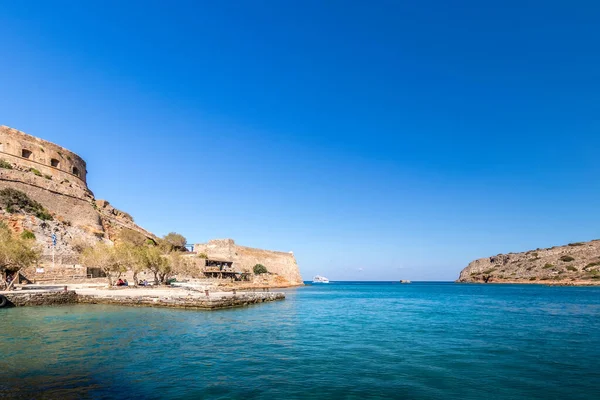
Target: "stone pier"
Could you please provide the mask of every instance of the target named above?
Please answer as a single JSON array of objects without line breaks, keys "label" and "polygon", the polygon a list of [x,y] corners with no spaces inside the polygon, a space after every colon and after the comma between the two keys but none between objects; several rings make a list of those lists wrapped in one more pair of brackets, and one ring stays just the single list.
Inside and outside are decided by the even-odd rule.
[{"label": "stone pier", "polygon": [[211,310],[240,307],[279,300],[284,300],[286,296],[282,293],[239,293],[235,295],[214,294],[204,297],[172,297],[150,296],[116,296],[94,295],[78,295],[78,303],[99,304],[107,304],[127,306],[142,306],[191,309]]},{"label": "stone pier", "polygon": [[211,310],[240,307],[285,299],[285,294],[277,292],[205,292],[180,289],[139,289],[135,288],[113,289],[88,289],[62,290],[22,290],[10,292],[0,292],[8,301],[5,307],[42,306],[73,304],[107,304],[125,306],[135,306],[158,307],[188,309]]},{"label": "stone pier", "polygon": [[39,306],[45,306],[71,304],[76,304],[78,301],[78,297],[75,291],[66,291],[63,290],[59,291],[26,291],[4,292],[0,292],[0,296],[4,296],[8,301],[7,307]]}]

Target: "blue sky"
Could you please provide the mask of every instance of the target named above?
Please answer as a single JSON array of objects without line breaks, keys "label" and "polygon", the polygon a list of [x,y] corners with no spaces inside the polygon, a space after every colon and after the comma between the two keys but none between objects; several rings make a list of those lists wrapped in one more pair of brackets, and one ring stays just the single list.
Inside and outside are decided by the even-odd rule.
[{"label": "blue sky", "polygon": [[220,2],[180,1],[111,2],[3,2],[0,9],[0,123],[66,146],[88,161],[89,184],[95,195],[132,214],[139,224],[159,235],[179,231],[192,243],[231,236],[239,244],[295,252],[304,278],[320,273],[334,280],[453,280],[470,260],[495,254],[600,238],[598,203],[600,192],[600,7],[596,2],[366,1],[253,1]]}]

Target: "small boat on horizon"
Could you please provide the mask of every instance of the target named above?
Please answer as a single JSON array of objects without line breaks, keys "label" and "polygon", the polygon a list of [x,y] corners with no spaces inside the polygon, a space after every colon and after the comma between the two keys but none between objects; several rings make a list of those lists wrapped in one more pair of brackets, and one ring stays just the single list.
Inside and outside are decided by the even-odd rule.
[{"label": "small boat on horizon", "polygon": [[313,278],[313,283],[329,283],[329,279],[325,277],[318,275]]},{"label": "small boat on horizon", "polygon": [[400,283],[403,284],[409,284],[412,282],[409,280],[400,280]]}]

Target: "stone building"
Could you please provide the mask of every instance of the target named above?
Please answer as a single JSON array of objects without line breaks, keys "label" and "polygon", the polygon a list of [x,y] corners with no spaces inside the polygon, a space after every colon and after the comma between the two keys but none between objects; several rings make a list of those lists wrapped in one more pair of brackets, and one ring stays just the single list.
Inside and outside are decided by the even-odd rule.
[{"label": "stone building", "polygon": [[290,285],[302,285],[303,283],[296,260],[294,256],[293,252],[283,252],[260,249],[237,245],[233,239],[216,239],[203,244],[194,244],[194,252],[199,255],[206,256],[207,260],[220,260],[230,265],[233,271],[245,273],[252,272],[253,268],[256,264],[261,264],[265,266],[269,272],[276,274],[288,281]]}]

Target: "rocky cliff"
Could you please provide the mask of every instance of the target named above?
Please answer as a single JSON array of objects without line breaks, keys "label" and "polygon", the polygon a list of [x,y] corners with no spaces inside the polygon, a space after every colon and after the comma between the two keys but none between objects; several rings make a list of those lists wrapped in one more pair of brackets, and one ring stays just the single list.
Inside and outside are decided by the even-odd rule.
[{"label": "rocky cliff", "polygon": [[538,249],[520,253],[501,254],[494,256],[473,261],[461,272],[458,282],[518,283],[586,284],[600,284],[600,239],[588,242],[574,243],[564,246],[560,246],[544,249]]}]

